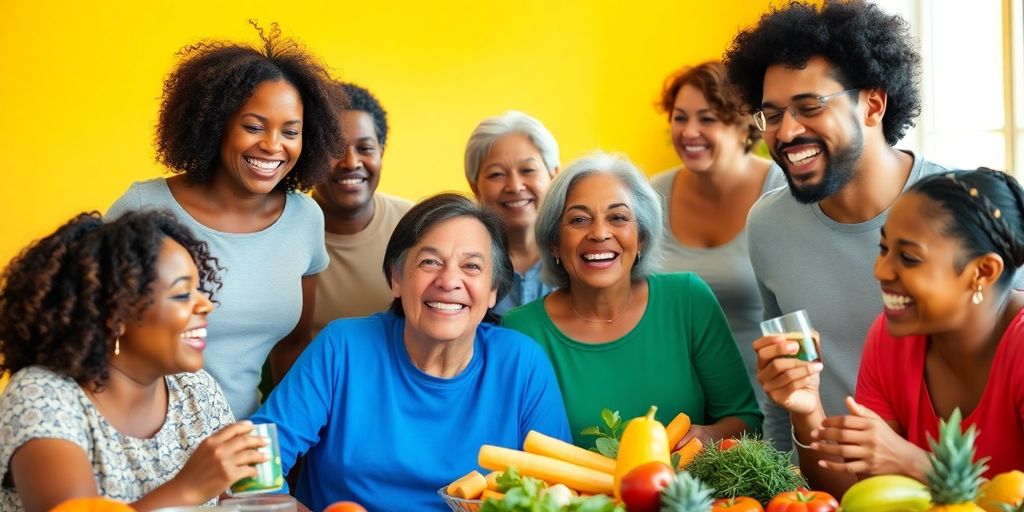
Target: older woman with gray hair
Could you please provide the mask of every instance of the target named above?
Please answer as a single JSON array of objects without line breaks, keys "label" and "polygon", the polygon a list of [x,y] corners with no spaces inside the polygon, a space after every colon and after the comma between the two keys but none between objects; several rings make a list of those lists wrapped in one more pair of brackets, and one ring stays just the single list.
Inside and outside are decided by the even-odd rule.
[{"label": "older woman with gray hair", "polygon": [[560,289],[504,316],[504,325],[529,335],[542,345],[552,362],[561,387],[576,444],[583,446],[593,442],[580,436],[584,428],[597,422],[602,408],[617,410],[626,418],[642,416],[652,404],[658,406],[658,419],[667,424],[679,411],[689,415],[694,426],[677,447],[695,436],[705,443],[759,430],[763,419],[741,357],[720,306],[708,286],[693,273],[651,274],[658,264],[663,232],[662,207],[658,196],[632,162],[620,156],[597,153],[574,162],[554,179],[539,213],[535,237],[542,250],[543,280]]},{"label": "older woman with gray hair", "polygon": [[559,165],[559,151],[557,143],[551,133],[537,119],[516,111],[509,111],[500,116],[487,118],[478,125],[469,138],[465,152],[465,171],[467,180],[479,202],[498,213],[504,223],[509,242],[509,254],[514,270],[514,281],[507,294],[494,308],[494,312],[500,315],[513,308],[532,301],[549,293],[553,289],[541,280],[540,252],[533,235],[539,206]]},{"label": "older woman with gray hair", "polygon": [[478,450],[483,443],[521,449],[530,429],[567,441],[570,436],[562,400],[550,362],[538,345],[524,335],[486,321],[489,310],[506,290],[512,273],[498,216],[468,198],[453,194],[439,194],[414,205],[396,225],[383,256],[383,272],[394,300],[390,311],[334,321],[322,330],[252,419],[253,423],[277,423],[282,467],[288,472],[299,454],[306,454],[306,463],[299,476],[296,498],[313,510],[324,510],[330,503],[346,500],[362,503],[372,510],[447,511],[436,491],[476,467]]}]

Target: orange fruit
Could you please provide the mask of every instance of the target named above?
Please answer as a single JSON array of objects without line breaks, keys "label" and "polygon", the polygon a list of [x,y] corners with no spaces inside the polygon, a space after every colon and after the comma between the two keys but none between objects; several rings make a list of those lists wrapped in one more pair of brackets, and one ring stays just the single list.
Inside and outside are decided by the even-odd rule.
[{"label": "orange fruit", "polygon": [[979,496],[975,502],[989,512],[1001,512],[1000,504],[1016,505],[1024,498],[1024,472],[1014,470],[996,475],[993,479],[983,484],[979,490]]},{"label": "orange fruit", "polygon": [[349,501],[342,501],[333,503],[325,508],[323,512],[367,512],[366,509],[357,503]]},{"label": "orange fruit", "polygon": [[134,512],[134,509],[124,503],[100,497],[83,497],[81,498],[73,498],[65,501],[53,508],[50,512]]}]

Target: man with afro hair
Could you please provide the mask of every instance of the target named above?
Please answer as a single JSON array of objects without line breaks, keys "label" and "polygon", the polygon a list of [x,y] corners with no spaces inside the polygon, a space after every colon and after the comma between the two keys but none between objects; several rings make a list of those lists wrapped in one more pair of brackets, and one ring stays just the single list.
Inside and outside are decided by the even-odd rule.
[{"label": "man with afro hair", "polygon": [[[944,169],[910,152],[893,148],[920,113],[920,58],[906,21],[864,1],[827,1],[822,5],[795,2],[766,13],[757,25],[739,32],[724,56],[728,75],[763,134],[770,154],[783,171],[789,185],[766,194],[749,212],[748,229],[750,258],[763,299],[766,319],[805,308],[820,338],[826,364],[776,356],[797,353],[782,338],[764,337],[753,342],[760,362],[758,378],[771,400],[766,405],[765,436],[785,451],[794,439],[801,454],[813,440],[812,433],[826,416],[849,414],[843,400],[853,395],[866,333],[883,307],[883,297],[872,271],[878,253],[879,231],[894,200],[916,180]],[[800,390],[820,387],[820,402]],[[806,473],[821,468],[803,468]]]}]

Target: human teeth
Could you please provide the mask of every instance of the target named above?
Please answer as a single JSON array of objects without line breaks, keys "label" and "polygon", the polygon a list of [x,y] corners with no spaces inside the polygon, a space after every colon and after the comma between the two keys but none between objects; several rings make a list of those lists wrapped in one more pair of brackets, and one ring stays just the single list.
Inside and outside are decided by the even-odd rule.
[{"label": "human teeth", "polygon": [[339,180],[339,183],[343,185],[356,185],[361,183],[365,181],[364,179],[360,178],[348,178],[350,179],[345,179]]},{"label": "human teeth", "polygon": [[452,311],[457,310],[464,308],[462,304],[449,303],[439,302],[427,302],[427,306],[437,309]]},{"label": "human teeth", "polygon": [[615,254],[611,252],[604,252],[600,253],[592,253],[583,255],[583,259],[590,261],[600,261],[613,259],[615,256]]},{"label": "human teeth", "polygon": [[817,148],[810,148],[802,151],[787,153],[787,158],[793,163],[815,156],[821,152],[821,150]]},{"label": "human teeth", "polygon": [[273,161],[256,159],[251,157],[245,157],[245,161],[251,165],[258,168],[262,170],[274,170],[283,162],[279,161]]},{"label": "human teeth", "polygon": [[193,329],[184,332],[181,336],[183,338],[205,338],[207,335],[207,328],[197,328]]},{"label": "human teeth", "polygon": [[707,146],[684,146],[684,150],[690,152],[696,152],[701,151],[707,148]]},{"label": "human teeth", "polygon": [[914,302],[913,298],[903,295],[883,293],[883,304],[888,309],[902,309]]},{"label": "human teeth", "polygon": [[522,207],[528,204],[531,201],[528,199],[523,199],[521,200],[512,201],[504,203],[507,207],[514,208]]}]

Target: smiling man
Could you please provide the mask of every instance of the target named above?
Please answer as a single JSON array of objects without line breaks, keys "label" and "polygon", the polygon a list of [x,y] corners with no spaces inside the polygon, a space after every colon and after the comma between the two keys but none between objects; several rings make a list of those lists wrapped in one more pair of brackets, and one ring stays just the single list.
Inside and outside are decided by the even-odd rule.
[{"label": "smiling man", "polygon": [[[804,308],[821,336],[824,365],[799,366],[820,380],[821,402],[828,415],[847,413],[843,398],[853,395],[865,334],[882,307],[882,296],[872,275],[872,266],[878,254],[879,231],[895,198],[921,177],[943,169],[912,153],[894,148],[922,108],[918,89],[920,58],[910,35],[909,25],[897,16],[888,15],[869,2],[827,2],[822,6],[794,4],[766,13],[755,27],[740,32],[725,56],[729,78],[739,89],[775,161],[783,170],[789,186],[766,194],[751,210],[748,220],[750,258],[764,302],[766,319]],[[791,445],[790,418],[785,408],[770,402],[766,406],[765,434],[783,450]],[[793,435],[803,444],[810,444],[813,426],[795,425]]]},{"label": "smiling man", "polygon": [[313,323],[314,336],[328,323],[338,318],[359,317],[387,309],[393,299],[380,267],[387,243],[396,224],[411,207],[411,201],[376,192],[380,179],[383,154],[387,138],[388,127],[386,113],[376,98],[368,90],[353,84],[340,84],[350,101],[352,107],[341,115],[341,129],[345,142],[345,150],[341,159],[335,162],[329,180],[314,189],[313,197],[323,210],[325,219],[325,241],[330,260],[328,268],[322,272],[318,281],[316,306]]}]

